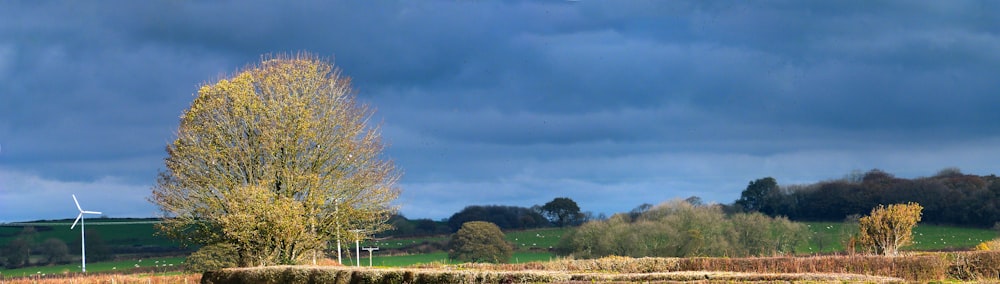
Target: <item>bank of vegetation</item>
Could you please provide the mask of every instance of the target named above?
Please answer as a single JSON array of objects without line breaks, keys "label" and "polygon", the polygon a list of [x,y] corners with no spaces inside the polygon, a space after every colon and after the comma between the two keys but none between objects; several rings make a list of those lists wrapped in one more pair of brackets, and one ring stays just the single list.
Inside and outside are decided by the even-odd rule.
[{"label": "bank of vegetation", "polygon": [[618,256],[641,257],[653,256],[666,257],[714,256],[729,256],[733,257],[782,254],[795,254],[798,247],[809,240],[809,230],[805,225],[789,221],[785,218],[774,218],[758,213],[747,213],[725,214],[721,206],[693,204],[687,201],[675,200],[651,208],[647,211],[617,214],[606,220],[589,222],[566,234],[560,243],[558,249],[561,254],[582,258],[594,258],[614,255]]},{"label": "bank of vegetation", "polygon": [[521,264],[464,264],[451,266],[427,265],[402,269],[370,269],[343,267],[281,266],[228,269],[206,273],[203,277],[203,283],[535,283],[606,282],[728,281],[800,281],[921,282],[948,280],[977,281],[996,281],[1000,272],[1000,251],[931,253],[894,257],[857,255],[851,256],[780,257],[723,258],[692,257],[688,258],[644,258],[614,257],[580,260],[562,260]]},{"label": "bank of vegetation", "polygon": [[96,284],[105,283],[128,284],[193,283],[200,283],[201,274],[171,274],[167,275],[151,273],[147,274],[139,274],[104,273],[100,274],[67,274],[60,277],[44,277],[40,276],[34,277],[26,277],[0,281],[0,283],[11,284],[62,284],[66,283],[81,284]]},{"label": "bank of vegetation", "polygon": [[849,174],[845,178],[800,185],[781,185],[773,178],[764,178],[752,181],[730,210],[759,212],[771,216],[781,216],[800,221],[841,221],[850,216],[863,215],[879,205],[914,202],[923,206],[923,222],[927,223],[986,228],[995,227],[1000,221],[1000,178],[995,175],[979,175],[965,174],[954,168],[947,168],[930,177],[902,178],[877,169]]}]

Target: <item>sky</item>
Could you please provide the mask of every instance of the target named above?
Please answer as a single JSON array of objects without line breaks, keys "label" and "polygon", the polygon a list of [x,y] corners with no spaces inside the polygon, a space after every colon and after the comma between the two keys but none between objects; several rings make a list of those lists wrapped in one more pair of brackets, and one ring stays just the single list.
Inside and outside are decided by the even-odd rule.
[{"label": "sky", "polygon": [[0,222],[72,218],[78,213],[69,195],[76,194],[85,210],[103,211],[107,217],[153,217],[160,213],[147,199],[158,172],[164,168],[165,146],[174,139],[180,115],[190,105],[199,86],[218,81],[267,54],[310,52],[330,60],[352,78],[359,99],[378,108],[373,121],[381,122],[387,155],[403,172],[397,204],[406,217],[444,219],[468,205],[533,206],[562,196],[575,200],[584,212],[614,214],[642,205],[699,195],[705,202],[732,203],[751,180],[772,176],[782,185],[814,183],[876,168],[906,178],[929,176],[952,166],[970,174],[994,174],[1000,155],[1000,9],[997,1],[293,1],[111,1],[5,1],[0,4]]}]

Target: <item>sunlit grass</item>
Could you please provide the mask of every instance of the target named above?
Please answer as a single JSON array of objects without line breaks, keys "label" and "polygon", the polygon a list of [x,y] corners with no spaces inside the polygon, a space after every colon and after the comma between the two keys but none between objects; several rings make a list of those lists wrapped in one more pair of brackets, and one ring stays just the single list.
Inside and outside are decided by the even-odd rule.
[{"label": "sunlit grass", "polygon": [[559,242],[560,239],[568,229],[566,228],[546,228],[542,229],[536,229],[520,231],[513,231],[505,233],[505,240],[514,244],[517,250],[527,250],[532,248],[545,250],[555,248]]},{"label": "sunlit grass", "polygon": [[[448,259],[447,252],[434,252],[436,253],[389,256],[380,256],[376,253],[371,263],[375,266],[388,267],[402,267],[420,264],[434,263],[449,264],[463,263]],[[554,254],[546,252],[529,252],[522,251],[515,252],[510,260],[510,263],[521,263],[545,261],[549,261],[556,258]],[[356,265],[353,259],[344,259],[344,265],[351,266]],[[361,266],[368,266],[369,262],[368,258],[361,258]]]},{"label": "sunlit grass", "polygon": [[[542,228],[517,231],[511,231],[505,232],[505,239],[516,246],[516,250],[543,249],[548,249],[553,248],[558,244],[559,240],[569,228]],[[450,237],[446,235],[434,236],[407,238],[389,239],[377,241],[369,241],[360,243],[363,247],[374,246],[384,249],[399,249],[424,243],[446,243]],[[342,245],[353,247],[354,243]]]},{"label": "sunlit grass", "polygon": [[[918,224],[913,231],[913,245],[902,248],[903,250],[930,251],[965,250],[973,248],[978,244],[984,241],[993,239],[997,237],[997,231],[987,229],[971,228]],[[843,252],[846,237],[842,235],[844,230],[844,222],[805,222],[810,230],[810,241],[806,244],[801,245],[796,249],[800,252],[809,254]]]},{"label": "sunlit grass", "polygon": [[[163,271],[178,270],[186,257],[170,257],[166,258],[153,258],[138,260],[128,260],[87,263],[87,273],[112,272],[117,272],[128,273],[138,268],[149,269],[151,268],[158,271]],[[78,262],[70,264],[47,266],[30,267],[15,269],[2,269],[0,272],[4,277],[17,277],[28,276],[36,274],[41,275],[64,274],[81,272],[81,264]]]},{"label": "sunlit grass", "polygon": [[[427,237],[401,238],[397,239],[391,239],[376,241],[368,241],[360,243],[364,247],[373,246],[378,247],[381,249],[399,249],[410,246],[426,243],[447,242],[449,237],[445,236],[429,236]],[[353,247],[355,243],[350,243],[348,244],[341,244],[346,246]]]}]

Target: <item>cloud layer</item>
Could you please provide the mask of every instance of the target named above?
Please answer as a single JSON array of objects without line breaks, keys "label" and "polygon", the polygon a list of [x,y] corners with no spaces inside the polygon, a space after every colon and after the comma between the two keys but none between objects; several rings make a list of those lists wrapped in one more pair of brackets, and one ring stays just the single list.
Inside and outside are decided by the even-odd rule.
[{"label": "cloud layer", "polygon": [[901,176],[930,175],[944,167],[958,167],[970,173],[991,174],[1000,151],[994,149],[1000,132],[999,120],[1000,90],[1000,27],[994,24],[998,4],[986,1],[782,2],[767,3],[603,1],[405,2],[154,2],[108,1],[97,3],[17,2],[0,4],[0,178],[0,221],[64,217],[23,204],[22,200],[63,200],[70,190],[85,190],[95,201],[114,196],[122,216],[148,215],[152,207],[145,200],[181,113],[200,84],[217,80],[269,53],[308,51],[333,59],[354,81],[361,99],[377,107],[391,155],[405,171],[400,202],[407,217],[444,218],[470,204],[534,205],[565,195],[579,201],[584,210],[609,213],[625,211],[637,205],[697,195],[709,201],[732,202],[749,180],[772,175],[782,184],[811,182],[839,177],[857,169],[879,168]]}]

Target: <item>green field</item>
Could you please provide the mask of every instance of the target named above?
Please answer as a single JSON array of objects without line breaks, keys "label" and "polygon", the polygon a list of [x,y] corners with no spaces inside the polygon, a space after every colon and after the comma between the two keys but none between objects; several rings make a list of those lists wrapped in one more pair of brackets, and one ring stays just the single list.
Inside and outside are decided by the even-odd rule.
[{"label": "green field", "polygon": [[[997,232],[993,230],[983,229],[918,224],[913,231],[913,245],[903,248],[903,250],[932,251],[966,250],[974,247],[980,243],[998,237]],[[798,247],[798,251],[811,254],[818,253],[831,253],[844,251],[844,223],[838,222],[805,222],[810,230],[812,235],[809,243]]]},{"label": "green field", "polygon": [[545,228],[543,229],[535,229],[531,230],[506,232],[506,240],[514,244],[517,250],[538,249],[546,250],[555,248],[562,236],[568,229],[564,228]]},{"label": "green field", "polygon": [[[186,258],[183,257],[169,257],[165,258],[155,258],[136,260],[111,261],[105,262],[87,263],[87,269],[89,273],[116,271],[127,273],[137,268],[147,269],[152,268],[158,271],[164,271],[177,270]],[[36,274],[60,274],[81,272],[80,263],[77,262],[72,264],[47,266],[42,266],[13,269],[0,269],[0,273],[6,278],[13,277],[19,277]]]},{"label": "green field", "polygon": [[[148,246],[177,247],[178,244],[166,238],[155,235],[157,231],[154,226],[155,219],[113,219],[96,218],[85,220],[88,238],[96,236],[109,245],[116,246]],[[39,242],[52,238],[57,238],[68,244],[79,241],[80,235],[79,224],[75,229],[70,229],[73,219],[29,222],[36,233],[32,238]],[[4,244],[13,239],[28,226],[21,224],[0,225],[0,244]]]},{"label": "green field", "polygon": [[[454,264],[454,260],[449,260],[446,252],[434,252],[436,253],[410,255],[392,256],[380,256],[376,253],[371,261],[374,266],[391,267],[400,267],[409,266],[417,264],[435,263],[450,264]],[[510,261],[512,263],[520,263],[544,261],[549,261],[556,258],[554,254],[546,252],[533,252],[519,251],[514,253]],[[361,265],[366,267],[369,263],[368,258],[366,257],[361,259]],[[345,265],[353,264],[353,260],[344,259]]]},{"label": "green field", "polygon": [[[410,246],[426,243],[447,242],[448,240],[448,236],[433,236],[429,237],[423,237],[380,240],[375,242],[371,241],[362,242],[361,245],[365,247],[370,246],[378,247],[381,249],[399,249]],[[345,245],[353,247],[354,243],[344,244]]]},{"label": "green field", "polygon": [[[568,228],[543,228],[541,229],[535,229],[505,232],[505,239],[515,245],[517,250],[546,250],[555,247]],[[373,242],[374,241],[361,242],[362,247],[375,246],[381,249],[398,249],[423,243],[447,243],[449,236],[431,236],[429,237],[403,238],[397,239],[386,239]],[[342,245],[353,247],[354,243]]]}]

